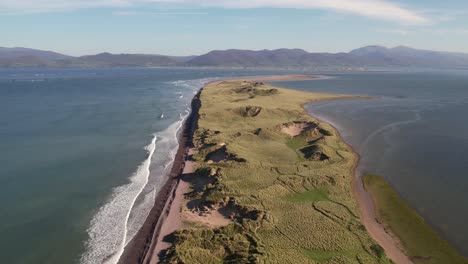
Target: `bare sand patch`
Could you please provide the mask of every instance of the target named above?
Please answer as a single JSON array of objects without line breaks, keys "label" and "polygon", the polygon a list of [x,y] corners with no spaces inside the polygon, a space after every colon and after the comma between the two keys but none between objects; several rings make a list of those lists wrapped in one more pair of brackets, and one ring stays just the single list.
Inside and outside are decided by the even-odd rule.
[{"label": "bare sand patch", "polygon": [[282,125],[281,128],[281,132],[289,135],[293,137],[297,136],[301,134],[305,131],[312,129],[317,128],[317,125],[311,122],[290,122],[292,123],[287,123]]},{"label": "bare sand patch", "polygon": [[199,211],[195,209],[191,210],[187,208],[183,209],[181,214],[184,220],[212,228],[218,227],[225,226],[233,222],[233,221],[225,216],[221,213],[222,209],[220,206],[212,206],[214,207],[206,210]]}]

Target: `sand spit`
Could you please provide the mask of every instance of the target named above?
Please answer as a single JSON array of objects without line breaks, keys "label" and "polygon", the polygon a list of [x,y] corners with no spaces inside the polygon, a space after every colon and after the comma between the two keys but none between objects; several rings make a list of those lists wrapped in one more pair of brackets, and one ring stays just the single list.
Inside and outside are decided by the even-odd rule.
[{"label": "sand spit", "polygon": [[[198,165],[189,159],[190,155],[196,153],[192,145],[193,133],[197,129],[198,113],[201,103],[199,98],[202,90],[192,100],[192,112],[184,127],[184,133],[174,164],[171,177],[158,195],[155,205],[144,225],[132,242],[128,245],[119,263],[157,263],[159,254],[171,245],[165,241],[171,233],[184,227],[184,222],[211,227],[218,227],[227,225],[233,221],[220,211],[224,209],[219,205],[214,205],[201,213],[188,208],[184,195],[190,190],[190,183],[181,179],[191,176]],[[380,224],[376,222],[372,202],[363,198],[366,193],[356,182],[355,193],[358,200],[361,213],[361,220],[372,237],[384,248],[387,255],[397,263],[411,263],[399,246],[398,240],[387,233]],[[311,80],[320,78],[320,76],[308,75],[287,75],[283,76],[262,76],[242,78],[242,80],[258,82],[277,81]],[[282,132],[293,137],[297,136],[307,130],[316,128],[315,124],[307,122],[295,122],[284,125],[280,128]],[[210,84],[224,82],[222,81],[210,82]],[[356,157],[356,165],[358,160]]]}]

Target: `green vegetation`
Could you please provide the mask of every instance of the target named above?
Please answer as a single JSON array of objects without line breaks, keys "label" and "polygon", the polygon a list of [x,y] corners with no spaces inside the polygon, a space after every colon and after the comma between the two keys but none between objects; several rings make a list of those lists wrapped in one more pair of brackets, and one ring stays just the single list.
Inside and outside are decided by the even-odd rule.
[{"label": "green vegetation", "polygon": [[324,262],[347,263],[352,263],[357,261],[362,263],[366,260],[359,258],[362,256],[366,256],[366,252],[362,250],[339,251],[334,251],[314,250],[303,250],[303,253],[315,261],[320,263]]},{"label": "green vegetation", "polygon": [[[195,186],[191,195],[202,208],[216,207],[227,217],[233,220],[232,224],[219,228],[191,226],[174,234],[174,243],[163,259],[164,263],[391,263],[370,237],[359,220],[358,208],[352,193],[352,170],[357,158],[329,124],[319,122],[305,113],[302,104],[313,100],[341,98],[340,95],[309,93],[284,89],[262,84],[237,81],[226,81],[209,84],[202,92],[199,125],[194,137],[194,142],[199,151],[193,158],[200,162],[200,169],[196,172],[199,182],[207,182],[203,188]],[[302,124],[304,129],[298,136],[283,132],[284,124],[295,125]],[[327,154],[328,160],[315,159],[317,151]],[[221,148],[223,160],[213,158]]]},{"label": "green vegetation", "polygon": [[308,190],[304,192],[298,193],[296,193],[292,195],[287,196],[287,200],[294,202],[313,202],[324,201],[328,200],[328,190],[325,188],[317,188],[319,189]]},{"label": "green vegetation", "polygon": [[400,238],[402,245],[414,263],[454,263],[468,263],[468,259],[462,256],[446,241],[441,238],[432,227],[425,223],[424,219],[403,200],[399,196],[393,188],[387,183],[383,177],[375,175],[364,175],[363,182],[366,189],[372,196],[377,209],[377,217],[382,224]]}]

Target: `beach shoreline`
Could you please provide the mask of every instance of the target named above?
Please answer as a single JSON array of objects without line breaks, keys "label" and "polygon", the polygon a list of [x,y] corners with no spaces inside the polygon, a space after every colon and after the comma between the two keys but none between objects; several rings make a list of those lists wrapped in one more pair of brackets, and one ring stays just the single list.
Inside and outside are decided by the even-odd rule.
[{"label": "beach shoreline", "polygon": [[344,142],[353,153],[356,159],[352,168],[353,180],[352,185],[353,193],[358,204],[360,213],[360,218],[362,223],[366,228],[368,232],[374,240],[376,240],[381,247],[384,248],[385,252],[390,259],[399,264],[409,264],[413,263],[403,250],[400,239],[385,229],[383,225],[377,221],[377,217],[375,205],[371,196],[365,189],[362,180],[362,176],[359,170],[360,160],[361,158],[359,154],[343,137],[336,124],[323,118],[320,118],[311,114],[304,108],[305,112],[312,117],[333,127],[341,141]]},{"label": "beach shoreline", "polygon": [[166,182],[156,196],[154,205],[144,223],[135,236],[125,248],[123,253],[118,263],[149,263],[147,257],[154,248],[162,226],[170,208],[171,202],[175,197],[175,193],[180,182],[179,175],[183,173],[188,148],[192,145],[193,133],[197,129],[198,113],[200,106],[200,101],[199,97],[203,88],[201,88],[193,98],[191,102],[191,112],[183,124],[182,133],[178,136],[179,146],[173,162],[171,171]]},{"label": "beach shoreline", "polygon": [[[193,98],[191,104],[191,111],[182,128],[182,133],[179,138],[179,146],[168,179],[156,196],[154,205],[144,223],[135,236],[125,248],[123,253],[118,262],[119,264],[130,263],[154,263],[159,252],[152,252],[155,250],[157,241],[160,240],[160,232],[164,224],[165,219],[170,213],[173,201],[176,199],[176,193],[180,193],[179,187],[180,181],[180,176],[183,173],[187,155],[189,148],[192,144],[193,134],[196,129],[198,118],[198,111],[201,105],[200,99],[200,95],[203,89],[203,86]],[[207,82],[204,87],[213,83],[240,79],[262,81],[292,81],[320,79],[320,76],[316,75],[296,74],[298,75],[249,76],[250,77],[229,78]]]},{"label": "beach shoreline", "polygon": [[[193,134],[197,127],[198,115],[198,111],[201,105],[200,99],[200,95],[203,90],[202,87],[192,100],[192,109],[190,114],[183,126],[183,131],[179,138],[179,146],[169,178],[157,196],[155,203],[148,216],[144,224],[132,241],[126,247],[124,253],[118,263],[157,263],[157,259],[160,249],[156,250],[156,245],[166,234],[161,234],[161,229],[165,222],[172,222],[177,220],[168,218],[171,211],[178,210],[181,208],[173,208],[176,206],[180,207],[180,201],[174,204],[175,200],[180,199],[184,192],[180,190],[188,187],[180,185],[180,177],[183,173],[185,164],[189,149],[192,143]],[[352,186],[353,192],[359,208],[361,221],[365,226],[372,238],[378,242],[384,249],[388,257],[398,263],[412,263],[399,246],[399,240],[388,233],[381,224],[376,221],[374,206],[369,195],[364,189],[360,180],[357,170],[359,163],[359,154],[345,141],[336,127],[325,120],[318,118],[307,112],[303,105],[318,101],[313,101],[302,104],[305,113],[313,118],[330,125],[335,129],[340,140],[344,142],[352,151],[355,157],[354,165],[352,171],[353,179]],[[263,76],[243,77],[232,79],[226,79],[209,82],[203,87],[213,83],[234,80],[244,80],[260,82],[265,82],[311,80],[320,79],[320,76],[314,75],[277,75],[273,76]]]}]

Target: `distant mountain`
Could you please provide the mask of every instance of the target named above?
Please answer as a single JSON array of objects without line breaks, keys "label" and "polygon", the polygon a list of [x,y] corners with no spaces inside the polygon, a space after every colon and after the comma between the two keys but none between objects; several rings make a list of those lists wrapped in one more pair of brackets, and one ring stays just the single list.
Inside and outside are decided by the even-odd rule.
[{"label": "distant mountain", "polygon": [[167,56],[170,58],[174,60],[179,64],[184,64],[193,59],[197,57],[198,56]]},{"label": "distant mountain", "polygon": [[168,66],[183,66],[188,61],[194,58],[194,56],[172,56],[145,54],[119,54],[103,53],[78,57],[69,56],[49,51],[45,51],[25,48],[0,48],[0,67],[145,67]]},{"label": "distant mountain", "polygon": [[50,51],[46,51],[26,48],[18,47],[12,48],[8,48],[0,47],[0,58],[8,58],[25,57],[27,56],[32,57],[36,57],[38,58],[46,61],[63,60],[72,58],[73,57],[62,54]]},{"label": "distant mountain", "polygon": [[119,54],[101,53],[101,54],[78,57],[75,61],[76,64],[82,64],[85,66],[92,66],[97,67],[101,66],[112,67],[119,67],[144,66],[148,67],[155,66],[175,66],[179,64],[178,59],[173,57],[158,55],[132,54]]},{"label": "distant mountain", "polygon": [[35,56],[21,56],[17,57],[0,57],[0,67],[5,67],[9,68],[16,67],[43,67],[48,65],[47,61]]},{"label": "distant mountain", "polygon": [[468,54],[422,50],[415,49],[410,47],[400,46],[392,48],[388,48],[376,46],[369,46],[354,50],[349,53],[350,56],[354,57],[356,63],[366,64],[371,66],[375,65],[380,66],[405,66],[438,67],[468,67]]},{"label": "distant mountain", "polygon": [[190,66],[272,66],[276,65],[285,66],[302,66],[300,63],[302,57],[308,54],[306,51],[299,49],[289,49],[267,50],[256,51],[246,50],[236,50],[232,49],[223,51],[219,50],[210,52],[204,55],[198,56],[187,62]]},{"label": "distant mountain", "polygon": [[46,51],[26,48],[18,47],[12,48],[8,48],[0,47],[0,67],[37,67],[53,65],[57,61],[67,61],[73,59],[73,57],[58,53],[50,51]]},{"label": "distant mountain", "polygon": [[331,66],[348,66],[357,67],[380,66],[409,66],[432,67],[468,67],[468,54],[443,52],[420,50],[402,46],[393,48],[389,48],[378,46],[369,46],[356,49],[348,53],[309,53],[303,50],[293,49],[265,50],[256,51],[244,50],[235,50],[213,51],[195,58],[187,62],[191,66],[230,66],[253,67],[308,67]]},{"label": "distant mountain", "polygon": [[260,51],[229,49],[231,50],[215,50],[199,56],[173,56],[142,54],[119,54],[103,53],[78,57],[74,57],[53,52],[23,48],[0,48],[0,67],[151,67],[162,66],[166,67],[177,66],[206,67],[322,67],[326,66],[343,67],[363,67],[406,66],[439,68],[444,67],[468,67],[468,54],[422,50],[401,46],[390,48],[379,46],[367,46],[344,53],[310,53],[304,50],[296,49],[258,50]]}]

